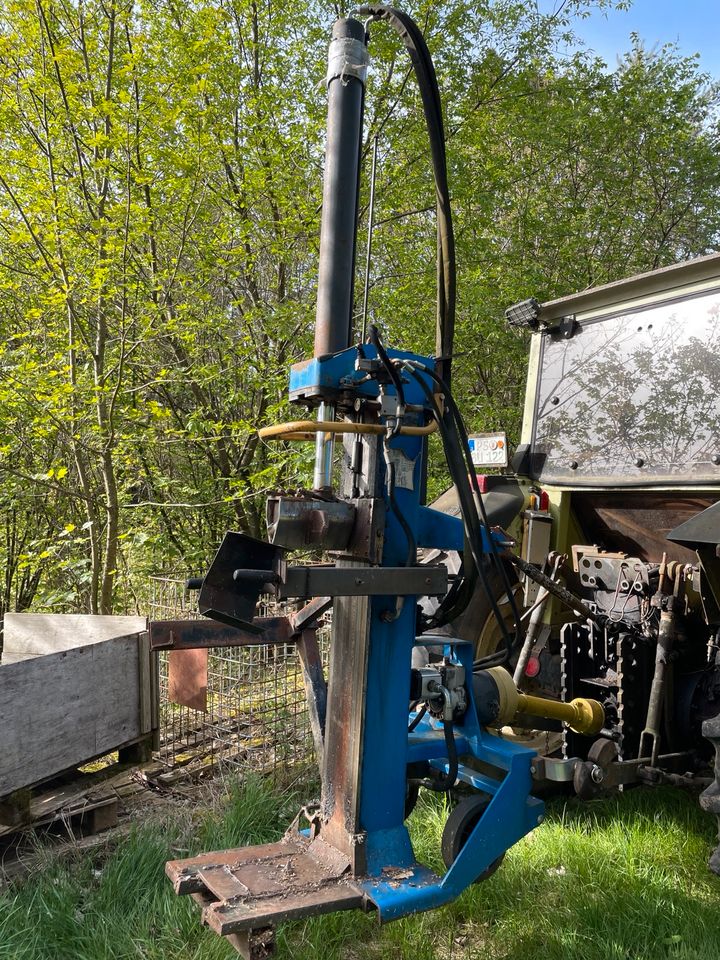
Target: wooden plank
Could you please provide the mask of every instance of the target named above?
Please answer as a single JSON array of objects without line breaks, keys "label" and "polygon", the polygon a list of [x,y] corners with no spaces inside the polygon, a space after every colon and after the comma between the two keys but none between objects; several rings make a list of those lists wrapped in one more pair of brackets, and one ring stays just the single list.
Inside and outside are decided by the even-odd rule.
[{"label": "wooden plank", "polygon": [[160,706],[159,659],[150,648],[149,656],[151,673],[151,682],[150,686],[151,696],[151,728],[153,732],[152,741],[152,747],[156,752],[160,747]]},{"label": "wooden plank", "polygon": [[[42,820],[46,821],[63,808],[71,808],[94,798],[108,796],[119,797],[133,794],[145,789],[148,783],[165,769],[161,763],[153,763],[145,766],[142,772],[145,778],[145,784],[138,776],[138,771],[125,768],[117,772],[121,764],[114,764],[91,773],[87,773],[80,775],[69,782],[44,788],[40,787],[38,791],[24,790],[30,798],[30,808],[27,821],[31,823]],[[0,837],[11,832],[13,828],[0,825]]]},{"label": "wooden plank", "polygon": [[0,666],[0,796],[39,782],[135,740],[141,736],[138,679],[138,638],[136,634]]},{"label": "wooden plank", "polygon": [[80,812],[79,811],[81,829],[86,828],[90,833],[95,834],[115,827],[118,823],[118,810],[119,806],[117,798],[109,798],[106,800],[98,803]]},{"label": "wooden plank", "polygon": [[11,831],[18,826],[27,822],[31,817],[31,803],[32,795],[30,790],[25,788],[14,792],[0,799],[0,834]]},{"label": "wooden plank", "polygon": [[139,633],[147,629],[147,618],[135,616],[112,616],[73,614],[46,614],[8,613],[4,615],[3,650],[3,663],[10,657],[41,656],[92,644],[105,640]]},{"label": "wooden plank", "polygon": [[117,798],[105,796],[94,800],[89,798],[73,806],[65,807],[53,814],[26,825],[34,828],[63,823],[66,828],[83,830],[92,834],[117,826],[118,822],[118,810],[119,806]]},{"label": "wooden plank", "polygon": [[144,631],[138,635],[138,677],[139,699],[139,728],[141,733],[149,733],[153,729],[152,702],[153,698],[151,688],[153,678],[150,661],[151,657],[149,635],[148,631]]},{"label": "wooden plank", "polygon": [[3,665],[7,663],[17,663],[32,658],[36,654],[9,653],[4,650],[0,652],[0,665]]},{"label": "wooden plank", "polygon": [[0,824],[0,837],[6,836],[19,832],[42,827],[59,822],[84,826],[92,833],[118,825],[118,796],[96,795],[88,794],[70,799],[59,805],[51,804],[46,810],[43,805],[31,801],[28,813],[22,820],[12,824]]}]

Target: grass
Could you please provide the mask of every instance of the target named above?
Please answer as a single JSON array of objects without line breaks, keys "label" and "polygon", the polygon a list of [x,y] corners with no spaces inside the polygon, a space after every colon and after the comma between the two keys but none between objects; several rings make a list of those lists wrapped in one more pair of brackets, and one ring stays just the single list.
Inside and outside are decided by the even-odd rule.
[{"label": "grass", "polygon": [[[679,791],[660,788],[587,804],[554,801],[542,826],[509,852],[503,865],[491,880],[472,888],[449,907],[380,927],[372,917],[352,912],[291,924],[279,931],[278,960],[544,960],[718,960],[720,956],[720,881],[706,871],[706,858],[715,841],[713,820],[698,809],[696,799]],[[149,822],[101,852],[58,859],[52,851],[44,853],[45,865],[31,878],[0,896],[0,960],[227,960],[238,955],[223,941],[200,927],[198,910],[187,898],[175,898],[163,873],[164,860],[198,851],[277,839],[299,805],[300,798],[272,792],[257,781],[234,790],[212,809],[195,812],[182,808],[162,821]],[[439,839],[446,814],[441,800],[431,797],[422,800],[410,821],[419,858],[438,868]]]}]

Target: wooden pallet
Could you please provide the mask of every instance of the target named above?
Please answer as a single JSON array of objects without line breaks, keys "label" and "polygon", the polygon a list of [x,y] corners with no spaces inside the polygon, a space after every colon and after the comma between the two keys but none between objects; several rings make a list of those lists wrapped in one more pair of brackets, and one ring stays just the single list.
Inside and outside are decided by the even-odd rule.
[{"label": "wooden pallet", "polygon": [[22,796],[14,795],[4,799],[0,807],[0,838],[21,832],[54,826],[61,826],[70,833],[82,835],[93,834],[117,825],[119,802],[117,794],[107,789],[84,789],[73,783],[56,788],[35,793],[22,790]]}]

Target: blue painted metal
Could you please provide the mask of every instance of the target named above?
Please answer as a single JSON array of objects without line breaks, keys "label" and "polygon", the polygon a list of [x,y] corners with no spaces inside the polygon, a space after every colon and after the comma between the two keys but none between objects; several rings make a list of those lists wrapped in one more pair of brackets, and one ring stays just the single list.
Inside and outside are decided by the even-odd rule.
[{"label": "blue painted metal", "polygon": [[[449,902],[510,846],[532,829],[542,817],[543,803],[530,796],[532,761],[536,752],[487,733],[478,723],[471,686],[468,682],[468,709],[453,728],[458,755],[473,757],[496,770],[496,780],[463,762],[458,771],[459,779],[492,797],[454,864],[441,878],[416,861],[404,819],[407,763],[425,761],[437,769],[446,770],[449,762],[441,723],[428,718],[407,734],[411,652],[416,640],[416,597],[398,601],[377,597],[372,599],[360,780],[359,825],[365,837],[367,879],[357,880],[384,921]],[[390,456],[404,456],[412,465],[412,483],[396,485],[395,496],[400,511],[412,529],[418,546],[461,551],[465,535],[461,520],[420,505],[421,474],[426,438],[398,435],[385,442]],[[377,396],[380,390],[375,379],[364,382],[365,372],[356,370],[357,347],[335,355],[295,365],[290,372],[290,398],[307,399],[345,390],[360,396]],[[408,561],[408,540],[387,496],[386,464],[381,460],[381,485],[387,506],[382,566],[402,565]],[[445,654],[464,666],[469,679],[472,673],[473,646],[469,643],[438,637]],[[406,377],[405,401],[427,407],[425,395],[413,377]],[[389,357],[415,359],[432,366],[432,359],[388,349]],[[362,346],[365,358],[377,356],[373,346]],[[485,550],[491,549],[487,533],[483,530]]]},{"label": "blue painted metal", "polygon": [[[378,844],[369,873],[374,875],[361,882],[361,886],[377,908],[383,922],[415,912],[440,906],[454,899],[506,850],[541,822],[544,811],[543,802],[531,796],[531,767],[535,751],[488,733],[479,726],[470,684],[467,691],[470,701],[466,713],[453,729],[458,755],[472,757],[494,768],[497,779],[474,770],[467,764],[460,765],[457,778],[491,797],[490,801],[455,862],[441,879],[410,857],[406,847],[393,842],[383,850],[381,846],[387,835],[377,836]],[[406,739],[406,762],[429,761],[431,766],[444,771],[448,769],[447,751],[441,722],[426,717]],[[472,644],[438,637],[434,642],[444,647],[444,653],[463,665],[469,676],[472,670]],[[372,804],[385,792],[380,790],[373,793]],[[394,876],[395,868],[402,874],[399,879]],[[387,727],[381,734],[387,740]]]},{"label": "blue painted metal", "polygon": [[[461,552],[464,547],[464,526],[461,519],[426,506],[419,506],[415,533],[418,546],[423,548],[453,550]],[[483,539],[484,545],[486,535],[483,529]]]},{"label": "blue painted metal", "polygon": [[[542,821],[544,810],[543,802],[529,795],[531,780],[530,767],[536,752],[485,733],[471,750],[473,756],[486,762],[501,759],[507,774],[501,781],[494,781],[463,769],[468,781],[472,778],[485,793],[495,789],[492,798],[454,863],[442,878],[431,873],[417,863],[413,865],[411,877],[394,880],[391,869],[386,877],[369,878],[360,884],[379,912],[382,921],[392,920],[419,911],[438,907],[453,900],[505,851]],[[498,744],[487,744],[487,740],[497,740]]]},{"label": "blue painted metal", "polygon": [[[417,525],[415,532],[418,547],[460,551],[464,550],[464,527],[461,519],[426,506],[419,506],[417,514]],[[489,553],[491,549],[490,538],[499,546],[503,546],[506,541],[505,535],[501,532],[494,530],[489,533],[486,528],[482,526],[481,531],[482,544],[484,552]]]},{"label": "blue painted metal", "polygon": [[[301,400],[327,396],[342,390],[348,390],[357,395],[367,397],[376,397],[379,392],[378,382],[374,379],[363,382],[367,374],[354,368],[359,355],[358,347],[354,346],[338,353],[322,358],[312,358],[292,365],[290,371],[289,396],[291,400]],[[408,402],[425,404],[425,395],[413,378],[403,375],[407,382],[403,384]],[[388,356],[392,359],[406,359],[419,361],[434,370],[435,360],[409,352],[387,349]],[[372,344],[363,344],[362,355],[367,359],[377,359],[377,350]],[[431,380],[424,375],[427,385],[432,388]]]}]

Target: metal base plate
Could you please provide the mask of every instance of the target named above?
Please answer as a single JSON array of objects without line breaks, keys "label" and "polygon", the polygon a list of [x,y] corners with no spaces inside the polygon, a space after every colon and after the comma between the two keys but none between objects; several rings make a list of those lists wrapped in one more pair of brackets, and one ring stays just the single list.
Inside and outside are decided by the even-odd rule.
[{"label": "metal base plate", "polygon": [[206,853],[193,858],[171,861],[166,864],[166,872],[177,894],[193,894],[203,907],[202,921],[221,936],[269,927],[287,919],[369,906],[365,893],[348,877],[349,861],[320,837],[310,840],[301,834],[291,834],[278,843]]}]

